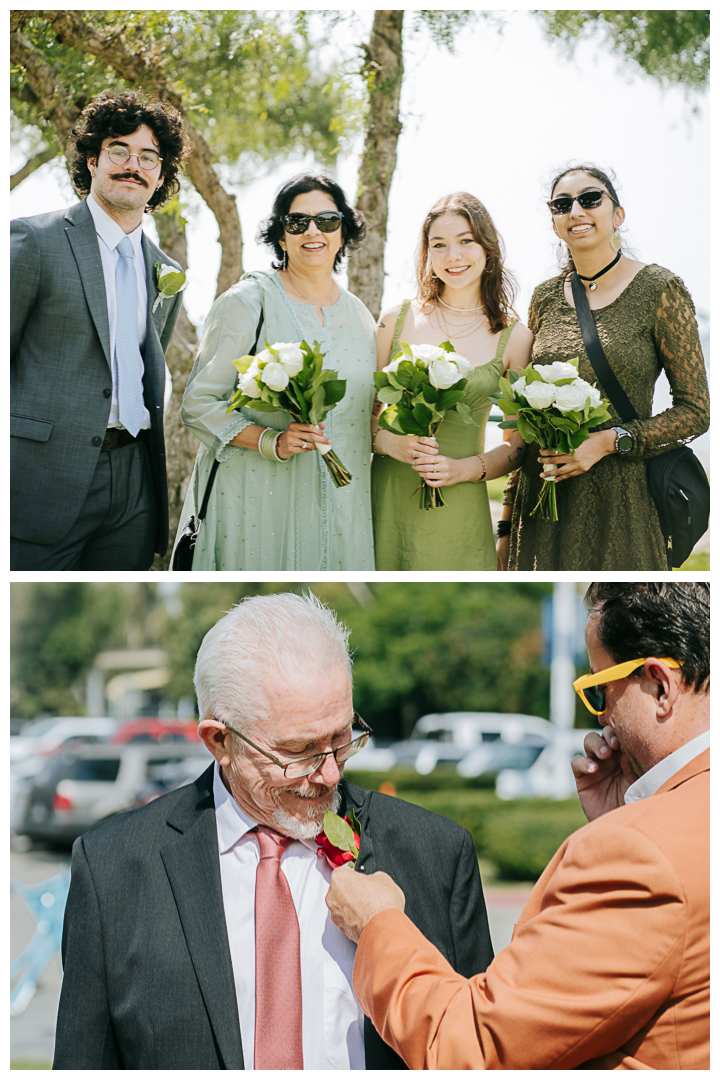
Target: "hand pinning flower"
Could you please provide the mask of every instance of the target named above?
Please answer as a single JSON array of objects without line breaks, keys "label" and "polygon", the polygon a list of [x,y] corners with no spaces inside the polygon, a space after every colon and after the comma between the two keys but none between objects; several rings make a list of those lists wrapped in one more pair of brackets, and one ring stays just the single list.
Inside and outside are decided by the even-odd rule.
[{"label": "hand pinning flower", "polygon": [[159,304],[163,303],[166,298],[170,298],[185,289],[187,282],[185,273],[174,266],[155,262],[157,294],[152,310],[153,315]]}]

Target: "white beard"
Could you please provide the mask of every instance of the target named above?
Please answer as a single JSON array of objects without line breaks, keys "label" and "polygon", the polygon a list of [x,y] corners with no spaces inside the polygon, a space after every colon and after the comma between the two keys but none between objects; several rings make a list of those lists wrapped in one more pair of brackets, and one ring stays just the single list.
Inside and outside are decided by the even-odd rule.
[{"label": "white beard", "polygon": [[322,831],[324,816],[328,809],[337,814],[341,799],[339,791],[336,789],[329,801],[319,806],[309,807],[307,817],[301,820],[280,807],[276,808],[271,815],[273,828],[284,835],[299,840],[311,840]]}]

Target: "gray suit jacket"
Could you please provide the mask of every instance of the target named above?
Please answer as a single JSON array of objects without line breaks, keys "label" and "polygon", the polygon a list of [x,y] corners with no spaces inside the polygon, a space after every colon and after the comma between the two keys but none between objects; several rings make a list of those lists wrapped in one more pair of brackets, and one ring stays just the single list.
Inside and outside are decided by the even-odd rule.
[{"label": "gray suit jacket", "polygon": [[[138,809],[103,822],[75,842],[62,945],[64,976],[57,1022],[54,1069],[243,1069],[244,1059],[222,893],[211,767],[198,780]],[[468,977],[485,970],[493,955],[477,860],[470,835],[457,824],[404,801],[341,783],[342,815],[354,806],[362,828],[357,872],[387,871],[406,893],[406,913],[458,972]],[[406,1066],[365,1018],[365,1068],[373,1070],[402,1069]]]},{"label": "gray suit jacket", "polygon": [[[11,222],[11,534],[21,540],[49,544],[58,542],[68,533],[80,511],[96,466],[110,411],[112,379],[107,302],[98,240],[91,213],[84,201],[65,210]],[[144,361],[144,398],[153,422],[148,443],[158,507],[157,552],[164,555],[168,537],[168,503],[163,429],[164,359],[180,310],[181,294],[162,302],[152,315],[156,292],[154,262],[177,265],[144,235],[142,241],[147,276],[148,308]]]}]

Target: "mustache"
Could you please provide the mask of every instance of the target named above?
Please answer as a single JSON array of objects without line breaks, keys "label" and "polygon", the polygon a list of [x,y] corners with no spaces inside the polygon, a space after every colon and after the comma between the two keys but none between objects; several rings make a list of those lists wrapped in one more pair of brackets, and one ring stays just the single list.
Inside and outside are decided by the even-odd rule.
[{"label": "mustache", "polygon": [[312,796],[314,798],[320,798],[331,795],[335,792],[337,785],[329,786],[312,784],[306,780],[301,784],[296,787],[280,789],[302,797]]},{"label": "mustache", "polygon": [[143,186],[147,186],[147,184],[142,177],[136,174],[129,172],[125,172],[113,175],[112,179],[131,179],[137,181],[143,185]]}]

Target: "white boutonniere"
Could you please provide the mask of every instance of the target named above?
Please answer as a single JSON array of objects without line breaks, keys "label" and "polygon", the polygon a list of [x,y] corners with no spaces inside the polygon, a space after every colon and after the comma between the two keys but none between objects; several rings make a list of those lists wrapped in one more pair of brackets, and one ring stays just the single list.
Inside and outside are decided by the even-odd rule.
[{"label": "white boutonniere", "polygon": [[156,262],[155,266],[158,295],[151,310],[153,314],[158,306],[166,299],[174,296],[185,289],[187,283],[185,273],[173,266]]}]

